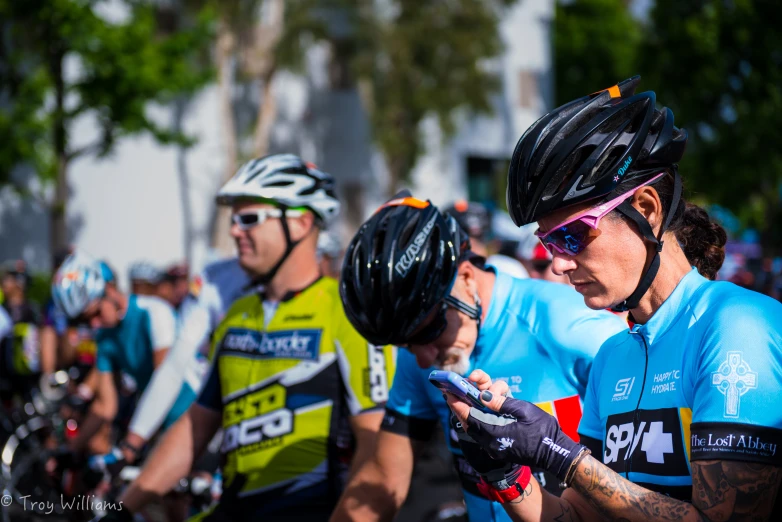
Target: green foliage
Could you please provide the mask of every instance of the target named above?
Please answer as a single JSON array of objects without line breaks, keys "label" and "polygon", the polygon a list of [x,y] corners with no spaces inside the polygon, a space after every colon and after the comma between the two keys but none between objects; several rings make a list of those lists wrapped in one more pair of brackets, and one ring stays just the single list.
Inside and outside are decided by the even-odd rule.
[{"label": "green foliage", "polygon": [[27,290],[27,297],[31,302],[36,303],[39,307],[43,308],[48,301],[51,293],[51,288],[52,274],[44,272],[32,273],[30,284]]},{"label": "green foliage", "polygon": [[[0,17],[4,21],[0,43],[0,95],[5,100],[0,106],[0,138],[5,145],[0,153],[0,184],[9,183],[12,169],[25,164],[31,166],[42,180],[54,180],[58,161],[66,161],[87,152],[109,153],[118,137],[148,131],[161,142],[190,143],[188,138],[162,127],[148,117],[145,106],[150,102],[166,103],[181,94],[194,92],[211,77],[198,55],[211,43],[211,15],[204,10],[178,30],[165,35],[159,24],[161,11],[151,2],[128,2],[130,15],[120,23],[109,21],[95,13],[99,0],[0,0]],[[88,147],[75,149],[68,135],[68,128],[73,119],[84,114],[95,116],[101,129],[100,139]],[[66,131],[61,137],[57,132],[58,125]],[[79,69],[77,75],[70,69]]]},{"label": "green foliage", "polygon": [[625,1],[619,0],[576,0],[568,2],[557,1],[553,26],[556,103],[560,105],[585,95],[611,86],[638,73],[636,59],[638,46],[642,38],[642,27],[631,15]]},{"label": "green foliage", "polygon": [[697,2],[680,2],[673,0],[658,0],[650,16],[654,28],[642,50],[641,61],[662,102],[673,109],[679,123],[690,132],[690,142],[682,169],[691,188],[735,212],[745,224],[761,229],[764,245],[778,252],[782,242],[778,224],[782,219],[780,192],[782,188],[782,129],[779,124],[782,119],[782,35],[771,24],[782,18],[782,4],[772,0],[704,0]]},{"label": "green foliage", "polygon": [[357,38],[352,46],[354,71],[359,81],[368,86],[370,113],[375,140],[386,156],[392,178],[398,181],[407,178],[422,150],[422,141],[419,135],[419,123],[430,114],[436,116],[446,136],[453,134],[455,110],[460,108],[472,111],[486,112],[490,110],[489,97],[498,88],[498,78],[487,62],[501,54],[502,44],[497,30],[502,8],[512,2],[469,0],[445,2],[434,0],[400,0],[388,4],[382,9],[373,0],[363,0],[351,11]]},{"label": "green foliage", "polygon": [[284,21],[284,30],[276,47],[275,59],[280,66],[296,72],[303,72],[304,66],[304,59],[308,47],[314,43],[328,38],[330,34],[327,20],[323,15],[323,0],[287,0]]}]

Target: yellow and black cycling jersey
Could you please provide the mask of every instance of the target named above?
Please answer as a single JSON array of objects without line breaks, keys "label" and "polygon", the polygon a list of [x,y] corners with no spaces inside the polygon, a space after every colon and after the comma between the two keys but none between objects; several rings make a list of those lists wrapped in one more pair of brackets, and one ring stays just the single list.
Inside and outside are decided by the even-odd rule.
[{"label": "yellow and black cycling jersey", "polygon": [[40,370],[39,338],[38,331],[40,320],[36,309],[28,303],[14,306],[7,303],[2,305],[13,324],[11,335],[6,340],[3,346],[3,357],[5,361],[3,375],[7,372],[13,376],[26,376],[38,374]]},{"label": "yellow and black cycling jersey", "polygon": [[219,510],[239,509],[243,517],[263,515],[265,520],[277,513],[286,520],[299,515],[326,519],[335,505],[344,483],[355,443],[348,421],[351,416],[384,409],[395,366],[395,348],[372,346],[356,332],[345,316],[335,280],[323,277],[302,291],[288,296],[275,307],[258,294],[247,296],[235,302],[215,332],[211,355],[212,367],[198,401],[204,407],[222,411],[223,496]]},{"label": "yellow and black cycling jersey", "polygon": [[0,337],[0,401],[7,402],[18,396],[25,397],[35,385],[40,371],[39,324],[38,316],[35,309],[27,303],[12,307],[8,302],[2,305],[5,325],[3,329],[5,333],[5,337]]}]

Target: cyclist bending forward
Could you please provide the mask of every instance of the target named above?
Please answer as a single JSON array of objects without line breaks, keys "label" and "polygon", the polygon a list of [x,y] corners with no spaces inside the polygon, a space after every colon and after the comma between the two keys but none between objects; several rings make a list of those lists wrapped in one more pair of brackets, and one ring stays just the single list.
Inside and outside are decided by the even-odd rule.
[{"label": "cyclist bending forward", "polygon": [[[145,389],[155,369],[161,364],[174,340],[175,332],[175,320],[171,306],[157,297],[126,295],[111,285],[107,286],[100,263],[85,254],[78,252],[68,257],[57,271],[52,286],[52,296],[56,305],[69,317],[88,324],[97,331],[95,337],[98,348],[96,365],[99,375],[95,398],[77,436],[69,444],[75,452],[83,451],[97,433],[117,416],[119,405],[116,377],[122,375],[123,381],[138,390]],[[186,408],[189,400],[195,397],[194,391],[188,389],[179,394],[178,407],[171,410],[163,424],[170,425]],[[119,449],[127,461],[135,459],[141,448],[124,442]],[[106,453],[109,447],[92,447],[95,452]]]}]

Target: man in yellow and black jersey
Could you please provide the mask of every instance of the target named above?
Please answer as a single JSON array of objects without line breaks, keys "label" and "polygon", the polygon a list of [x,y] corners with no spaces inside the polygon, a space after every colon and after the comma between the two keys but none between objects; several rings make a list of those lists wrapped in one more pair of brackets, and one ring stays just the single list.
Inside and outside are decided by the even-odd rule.
[{"label": "man in yellow and black jersey", "polygon": [[316,252],[318,230],[334,219],[340,206],[334,195],[332,178],[293,155],[272,155],[246,163],[218,193],[218,203],[233,206],[231,233],[237,245],[239,263],[263,290],[235,301],[214,333],[211,354],[212,366],[197,402],[169,430],[148,460],[141,475],[122,497],[124,511],[111,513],[112,520],[129,520],[150,498],[168,492],[189,469],[218,429],[222,426],[223,490],[221,501],[213,510],[198,516],[196,520],[211,522],[257,518],[267,521],[328,520],[351,468],[371,454],[396,363],[394,348],[372,346],[356,332],[344,314],[336,281],[319,273]]},{"label": "man in yellow and black jersey", "polygon": [[14,396],[26,396],[37,383],[40,367],[40,356],[38,338],[38,329],[40,325],[40,314],[37,306],[29,301],[27,294],[31,280],[25,262],[21,260],[7,262],[2,272],[0,287],[4,295],[2,306],[13,324],[12,332],[4,339],[0,339],[0,399],[4,402],[11,401]]}]

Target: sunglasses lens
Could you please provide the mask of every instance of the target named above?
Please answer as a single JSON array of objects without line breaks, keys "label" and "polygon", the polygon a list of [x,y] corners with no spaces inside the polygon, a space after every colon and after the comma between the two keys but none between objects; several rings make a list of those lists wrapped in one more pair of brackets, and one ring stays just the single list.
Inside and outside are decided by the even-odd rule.
[{"label": "sunglasses lens", "polygon": [[253,227],[261,223],[261,216],[257,213],[244,213],[240,214],[232,214],[232,222],[239,226],[242,229],[248,229]]},{"label": "sunglasses lens", "polygon": [[562,252],[573,256],[578,254],[584,250],[594,235],[591,228],[586,224],[581,221],[575,221],[550,232],[543,240],[544,245],[550,252],[552,246]]},{"label": "sunglasses lens", "polygon": [[258,223],[259,219],[258,215],[254,213],[250,214],[237,214],[238,223],[244,226],[249,226],[254,225]]}]

